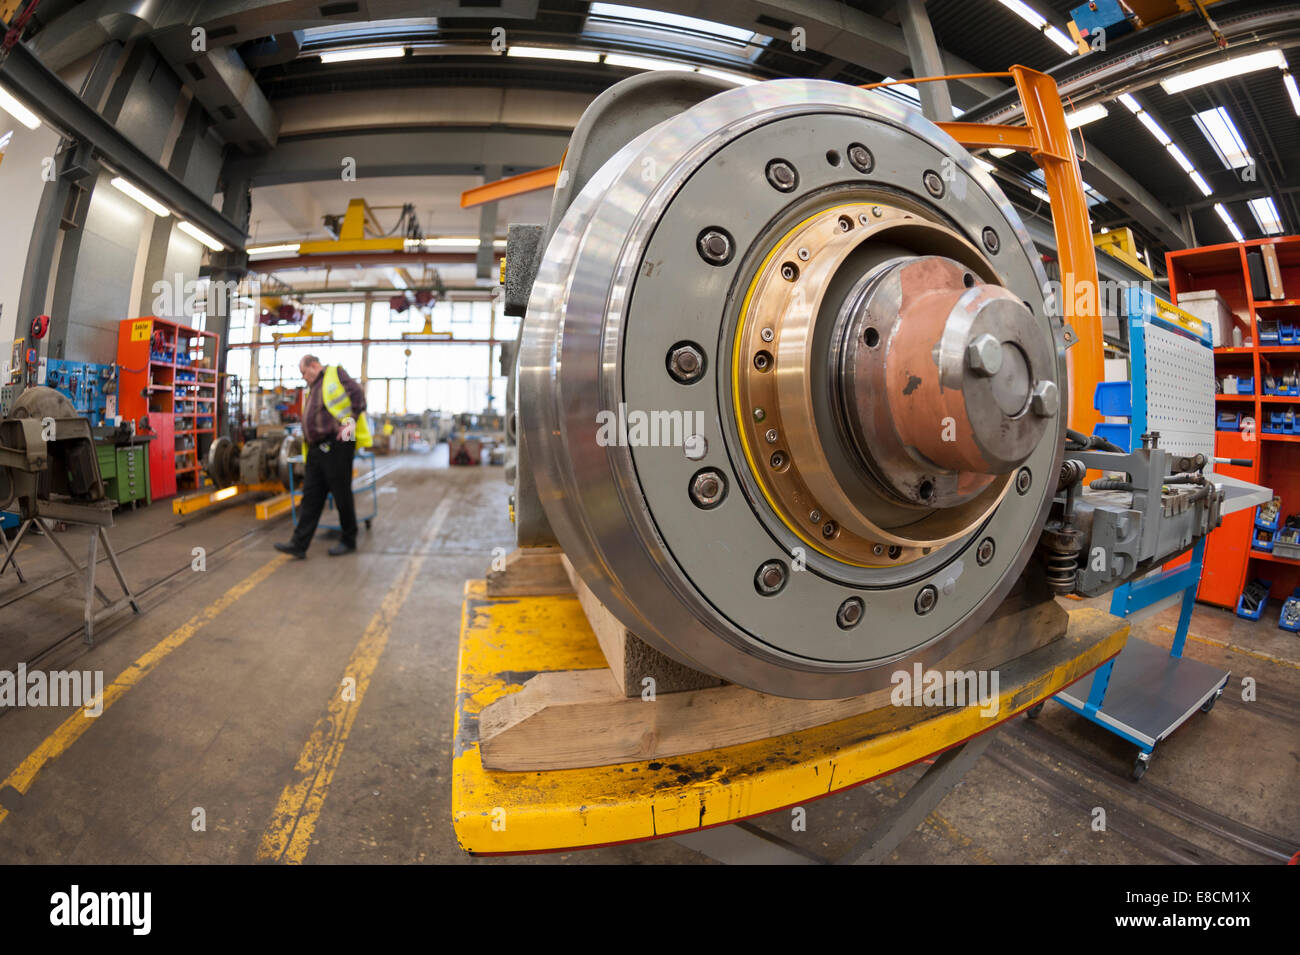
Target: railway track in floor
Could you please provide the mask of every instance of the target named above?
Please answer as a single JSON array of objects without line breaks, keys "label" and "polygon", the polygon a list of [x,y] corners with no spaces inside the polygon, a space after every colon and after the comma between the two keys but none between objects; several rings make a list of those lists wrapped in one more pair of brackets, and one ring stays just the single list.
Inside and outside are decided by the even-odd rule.
[{"label": "railway track in floor", "polygon": [[[134,592],[141,605],[142,613],[183,591],[191,583],[197,582],[197,575],[193,575],[191,562],[187,558],[180,566]],[[65,664],[74,661],[91,648],[80,642],[85,628],[80,625],[54,639],[22,662],[29,668],[36,667],[64,650],[75,649],[71,655],[60,659]],[[208,550],[208,558],[236,551],[244,544],[252,542],[278,525],[278,520],[260,521],[251,529]],[[117,550],[118,561],[124,555],[200,523],[214,512],[201,512],[195,517],[183,518],[164,530]],[[74,576],[74,571],[66,570],[0,602],[0,611]],[[97,643],[110,637],[135,619],[134,614],[124,614],[119,619],[108,621],[96,628]],[[376,475],[376,480],[381,480],[400,468],[400,463],[396,463]],[[196,579],[178,585],[177,580],[188,573]],[[99,563],[108,563],[105,556]],[[1,716],[9,709],[0,709]]]},{"label": "railway track in floor", "polygon": [[[1129,776],[1065,742],[1031,720],[1013,719],[1001,730],[1009,739],[998,739],[988,755],[996,764],[1018,775],[1070,805],[1090,813],[1099,801],[1097,788],[1084,784],[1087,779],[1128,795],[1142,805],[1175,818],[1201,832],[1239,848],[1260,863],[1283,863],[1300,848],[1284,837],[1258,829],[1198,803],[1147,779],[1133,781]],[[1235,861],[1163,827],[1156,815],[1113,805],[1107,809],[1107,831],[1116,832],[1164,861],[1183,864],[1231,864]],[[1047,762],[1030,754],[1030,750],[1055,762],[1068,772],[1058,772]]]}]

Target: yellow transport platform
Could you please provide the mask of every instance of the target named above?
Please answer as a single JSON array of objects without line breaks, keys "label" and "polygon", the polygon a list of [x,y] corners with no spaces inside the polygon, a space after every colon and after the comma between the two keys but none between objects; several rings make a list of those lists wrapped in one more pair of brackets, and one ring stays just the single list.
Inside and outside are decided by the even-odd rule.
[{"label": "yellow transport platform", "polygon": [[452,796],[453,824],[460,848],[475,854],[533,853],[586,848],[689,833],[795,805],[869,781],[961,744],[1079,680],[1123,649],[1129,625],[1099,609],[1071,609],[1067,635],[1000,667],[999,706],[996,718],[981,717],[979,706],[946,709],[888,707],[800,732],[684,756],[592,768],[529,772],[485,770],[479,752],[478,715],[489,703],[520,690],[524,681],[540,672],[604,668],[606,662],[576,596],[488,597],[484,580],[470,580],[465,585],[459,653]]}]

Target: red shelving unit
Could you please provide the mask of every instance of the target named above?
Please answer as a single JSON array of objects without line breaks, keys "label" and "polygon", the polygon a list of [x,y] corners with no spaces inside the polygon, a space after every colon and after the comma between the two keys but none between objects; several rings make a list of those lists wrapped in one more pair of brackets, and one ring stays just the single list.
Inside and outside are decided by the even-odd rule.
[{"label": "red shelving unit", "polygon": [[[1215,456],[1251,459],[1251,467],[1217,465],[1215,471],[1272,488],[1282,501],[1282,515],[1300,512],[1300,434],[1267,434],[1261,430],[1266,412],[1291,404],[1300,412],[1300,397],[1262,395],[1262,376],[1273,368],[1300,362],[1300,344],[1260,346],[1259,323],[1281,320],[1300,325],[1300,236],[1285,236],[1176,251],[1166,254],[1171,294],[1176,305],[1181,293],[1214,289],[1221,294],[1248,342],[1244,347],[1215,348],[1216,376],[1231,374],[1255,379],[1255,395],[1217,395],[1218,410],[1239,410],[1257,423],[1253,433],[1216,431]],[[1259,577],[1273,582],[1271,597],[1284,600],[1300,582],[1300,563],[1250,548],[1255,514],[1253,510],[1229,515],[1207,541],[1204,570],[1197,596],[1203,601],[1233,609],[1247,581]],[[1247,252],[1271,245],[1278,256],[1284,299],[1255,299],[1249,276]]]},{"label": "red shelving unit", "polygon": [[201,487],[206,482],[201,465],[217,430],[217,374],[215,368],[220,343],[218,335],[157,317],[126,319],[119,324],[118,359],[120,371],[119,413],[138,422],[144,417],[156,438],[150,445],[151,489],[154,500]]}]

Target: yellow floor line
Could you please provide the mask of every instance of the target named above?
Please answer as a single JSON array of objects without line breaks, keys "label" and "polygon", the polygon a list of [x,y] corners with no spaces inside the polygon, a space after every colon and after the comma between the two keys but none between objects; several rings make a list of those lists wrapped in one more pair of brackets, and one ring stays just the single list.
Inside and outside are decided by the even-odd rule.
[{"label": "yellow floor line", "polygon": [[[124,670],[104,689],[102,705],[104,712],[153,670],[166,657],[270,575],[290,558],[283,555],[278,555],[225,592],[222,596],[169,634]],[[24,795],[44,767],[65,752],[103,716],[90,718],[87,711],[94,705],[93,701],[71,715],[15,768],[0,786],[11,786]],[[0,806],[0,823],[8,816],[8,811]]]},{"label": "yellow floor line", "polygon": [[[306,742],[294,767],[294,777],[283,790],[257,851],[258,859],[301,865],[307,853],[331,784],[371,678],[389,639],[394,623],[424,565],[425,555],[415,555],[408,563],[381,603],[344,669],[344,676]],[[450,495],[439,504],[417,544],[417,549],[435,537],[452,508]]]},{"label": "yellow floor line", "polygon": [[[1234,644],[1194,634],[1189,633],[1187,638],[1197,642],[1234,652],[1289,668],[1300,670],[1300,663],[1260,651],[1253,650]],[[1162,624],[1158,629],[1172,634],[1177,632],[1174,628]]]}]

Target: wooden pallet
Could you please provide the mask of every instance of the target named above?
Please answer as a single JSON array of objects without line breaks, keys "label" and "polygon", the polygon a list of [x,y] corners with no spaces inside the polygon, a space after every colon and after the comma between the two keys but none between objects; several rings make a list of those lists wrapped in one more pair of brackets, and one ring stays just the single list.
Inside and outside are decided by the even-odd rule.
[{"label": "wooden pallet", "polygon": [[[629,632],[586,586],[558,548],[513,553],[506,568],[488,576],[487,594],[492,597],[531,596],[571,593],[577,597],[607,666],[543,671],[523,681],[522,688],[487,705],[478,716],[478,740],[485,769],[520,771],[588,767],[696,753],[780,736],[877,711],[900,711],[891,701],[892,685],[862,696],[837,700],[802,700],[767,695],[702,674],[663,655]],[[995,671],[1064,637],[1071,616],[1047,593],[1030,594],[1020,585],[1004,602],[975,639],[968,640],[938,660],[921,655],[899,661],[897,669],[911,672],[916,662],[926,671]],[[917,723],[933,715],[933,707],[906,708]]]}]

